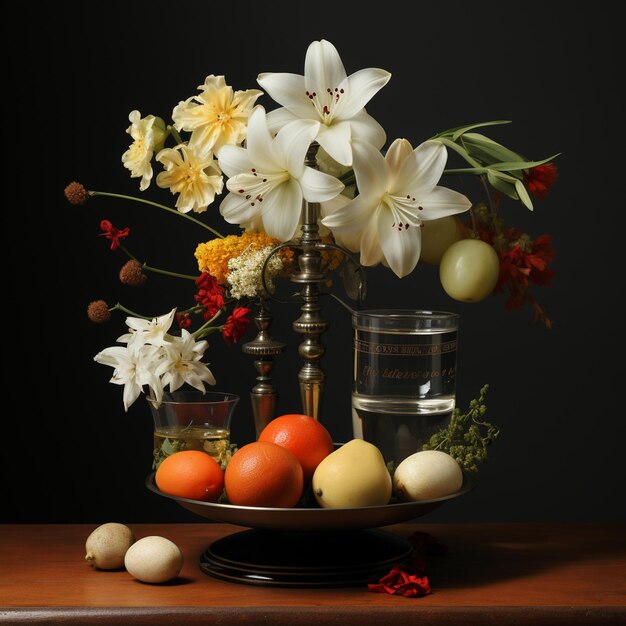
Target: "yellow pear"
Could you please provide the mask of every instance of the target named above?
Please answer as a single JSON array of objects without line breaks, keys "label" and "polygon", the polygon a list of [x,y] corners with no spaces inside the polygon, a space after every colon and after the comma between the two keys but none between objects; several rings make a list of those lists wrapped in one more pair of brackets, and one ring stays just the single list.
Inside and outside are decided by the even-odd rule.
[{"label": "yellow pear", "polygon": [[392,482],[382,454],[376,446],[361,439],[353,439],[323,459],[313,475],[312,486],[315,497],[320,506],[324,508],[347,508],[386,505],[392,496]]}]

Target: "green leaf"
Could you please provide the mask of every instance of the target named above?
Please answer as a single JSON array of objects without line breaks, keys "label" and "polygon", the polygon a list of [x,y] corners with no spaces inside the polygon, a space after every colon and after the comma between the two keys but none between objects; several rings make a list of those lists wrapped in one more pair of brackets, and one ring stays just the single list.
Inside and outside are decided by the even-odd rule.
[{"label": "green leaf", "polygon": [[449,175],[454,174],[474,174],[479,175],[484,174],[488,171],[486,167],[475,167],[473,168],[453,168],[444,170],[443,174]]},{"label": "green leaf", "polygon": [[490,165],[489,168],[498,171],[509,171],[530,169],[530,168],[547,163],[554,160],[560,153],[539,161],[512,161],[496,163]]},{"label": "green leaf", "polygon": [[503,179],[502,173],[489,170],[487,172],[487,177],[490,184],[497,190],[509,197],[515,200],[519,199],[518,195],[515,188],[515,178],[513,184],[510,182]]},{"label": "green leaf", "polygon": [[478,128],[490,126],[499,125],[511,123],[511,120],[498,120],[494,121],[473,124],[465,127],[460,128],[455,131],[452,136],[452,140],[455,141],[462,135],[471,130]]},{"label": "green leaf", "polygon": [[[487,126],[507,124],[512,122],[509,120],[497,120],[495,121],[491,121],[461,126],[448,129],[437,134],[432,139],[447,136],[452,136],[455,141],[457,137],[471,129]],[[458,133],[460,134],[455,137],[453,136]]]},{"label": "green leaf", "polygon": [[462,136],[462,143],[471,155],[487,164],[499,162],[516,161],[522,161],[525,159],[520,155],[500,144],[483,135],[475,133],[468,133]]},{"label": "green leaf", "polygon": [[521,202],[530,210],[534,210],[533,204],[531,199],[522,181],[516,180],[515,187],[518,194]]},{"label": "green leaf", "polygon": [[474,167],[481,167],[480,163],[476,162],[467,152],[463,147],[456,143],[444,137],[440,137],[435,140],[440,142],[449,148],[456,152],[465,159],[468,163]]}]

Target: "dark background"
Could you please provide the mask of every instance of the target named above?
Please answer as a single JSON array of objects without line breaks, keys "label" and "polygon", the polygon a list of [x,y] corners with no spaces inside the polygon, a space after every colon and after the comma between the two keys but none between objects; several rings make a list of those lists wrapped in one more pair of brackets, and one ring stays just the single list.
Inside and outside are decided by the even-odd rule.
[{"label": "dark background", "polygon": [[[622,110],[617,93],[623,71],[618,64],[617,20],[605,2],[594,3],[592,12],[563,11],[550,4],[483,2],[384,2],[376,14],[349,3],[316,4],[177,2],[86,3],[78,9],[62,2],[39,9],[23,5],[22,45],[9,53],[7,71],[15,86],[7,100],[4,227],[5,261],[4,387],[5,391],[1,521],[10,522],[203,521],[143,487],[151,466],[152,420],[142,397],[124,414],[120,387],[107,384],[112,370],[91,360],[123,331],[123,316],[104,326],[91,325],[84,314],[88,301],[101,298],[155,315],[192,300],[192,284],[155,276],[139,291],[118,284],[117,271],[125,260],[97,236],[101,218],[133,229],[128,248],[151,265],[195,273],[194,249],[205,233],[185,221],[139,205],[101,199],[73,208],[61,196],[65,184],[78,179],[92,189],[138,194],[138,180],[130,180],[119,159],[128,144],[127,115],[134,108],[169,119],[175,103],[192,95],[208,74],[223,74],[235,89],[253,88],[261,71],[302,72],[306,48],[313,39],[327,38],[338,47],[348,73],[376,65],[392,72],[392,81],[368,104],[368,111],[385,126],[389,140],[403,135],[415,145],[442,129],[481,120],[511,119],[513,124],[492,129],[489,136],[537,160],[559,151],[560,180],[547,200],[537,202],[534,214],[511,201],[504,205],[507,221],[535,235],[552,233],[557,254],[555,285],[534,292],[555,322],[552,331],[535,322],[530,309],[506,313],[501,295],[472,306],[449,300],[438,283],[436,268],[423,265],[402,281],[383,268],[369,269],[368,307],[442,308],[462,314],[457,399],[462,407],[489,381],[489,417],[503,429],[481,471],[478,489],[430,514],[427,521],[615,521],[624,519],[624,410],[620,407],[623,314],[617,300],[624,295],[623,252]],[[328,381],[322,418],[337,442],[350,438],[351,332],[349,315],[330,299],[323,308],[333,327],[325,336]],[[251,359],[214,337],[207,355],[220,389],[243,395],[234,419],[233,440],[246,444],[254,432],[247,394],[254,380]],[[297,338],[289,326],[298,314],[296,306],[276,306],[273,333],[291,346],[276,365],[275,378],[281,394],[279,412],[299,412]],[[223,232],[236,232],[220,219],[217,201],[203,217]],[[467,177],[457,186],[475,200],[482,199],[477,182]],[[173,205],[173,197],[153,184],[145,197]],[[266,95],[259,102],[274,107]]]}]

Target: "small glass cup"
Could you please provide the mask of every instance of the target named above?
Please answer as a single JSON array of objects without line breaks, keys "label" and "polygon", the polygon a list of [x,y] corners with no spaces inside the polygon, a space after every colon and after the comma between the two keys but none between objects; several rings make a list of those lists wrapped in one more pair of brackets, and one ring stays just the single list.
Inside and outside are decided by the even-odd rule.
[{"label": "small glass cup", "polygon": [[230,426],[233,413],[240,396],[230,393],[212,391],[204,393],[194,390],[165,393],[160,403],[153,398],[148,398],[154,422],[154,456],[153,469],[157,468],[164,459],[175,452],[186,450],[199,450],[207,453],[219,463],[223,465],[228,461],[231,452],[230,443]]},{"label": "small glass cup", "polygon": [[436,311],[382,309],[357,311],[352,314],[354,349],[354,384],[352,396],[353,431],[355,436],[375,444],[381,451],[387,461],[399,462],[420,449],[433,433],[445,425],[455,405],[457,337],[459,317],[456,313]]}]

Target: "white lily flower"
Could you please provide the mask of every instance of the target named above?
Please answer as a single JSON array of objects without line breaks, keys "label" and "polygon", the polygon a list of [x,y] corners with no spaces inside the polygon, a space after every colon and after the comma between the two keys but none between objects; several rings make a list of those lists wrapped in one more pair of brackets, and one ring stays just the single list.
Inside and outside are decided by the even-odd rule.
[{"label": "white lily flower", "polygon": [[134,345],[109,347],[97,354],[93,359],[97,362],[114,368],[114,372],[110,382],[119,385],[124,385],[123,400],[125,412],[142,393],[144,384],[149,386],[155,399],[160,403],[163,392],[163,384],[155,372],[161,357],[161,348],[145,344],[140,346]]},{"label": "white lily flower", "polygon": [[414,150],[406,139],[396,139],[390,147],[385,156],[368,144],[357,142],[353,144],[355,173],[359,195],[347,204],[328,215],[322,220],[324,224],[353,246],[358,242],[361,264],[367,266],[385,263],[400,277],[406,276],[414,269],[419,259],[421,248],[420,224],[425,220],[432,220],[466,211],[472,205],[466,196],[437,184],[445,168],[448,154],[444,145],[436,141],[426,141]]},{"label": "white lily flower", "polygon": [[164,347],[165,355],[156,372],[161,378],[163,386],[169,385],[169,391],[175,391],[186,383],[201,391],[205,391],[204,382],[215,386],[216,381],[208,366],[200,360],[208,346],[207,340],[196,342],[191,334],[186,330],[182,328],[180,337],[168,336],[168,344]]},{"label": "white lily flower", "polygon": [[224,146],[218,155],[220,167],[230,177],[226,185],[230,192],[221,203],[220,212],[226,221],[233,224],[257,223],[260,216],[264,232],[281,241],[286,241],[293,237],[300,221],[303,197],[310,202],[323,202],[339,194],[344,187],[340,180],[304,165],[306,153],[318,130],[319,123],[311,121],[295,121],[283,127],[274,138],[269,132],[264,108],[258,105],[249,116],[247,147]]},{"label": "white lily flower", "polygon": [[126,132],[131,135],[133,142],[122,156],[122,163],[131,173],[131,178],[141,177],[140,190],[144,191],[149,187],[153,174],[151,162],[154,152],[161,148],[165,138],[165,125],[162,119],[149,115],[142,119],[139,110],[134,110],[128,115],[131,123]]},{"label": "white lily flower", "polygon": [[156,346],[162,346],[167,345],[168,341],[166,335],[172,324],[176,313],[176,307],[167,314],[151,319],[135,318],[137,317],[126,317],[126,324],[131,332],[120,336],[117,341],[134,345],[138,348],[144,344],[150,344]]},{"label": "white lily flower", "polygon": [[209,75],[203,85],[197,86],[201,93],[179,103],[174,109],[172,115],[177,130],[192,131],[189,146],[203,152],[211,150],[217,153],[224,144],[240,144],[246,137],[246,127],[249,114],[257,98],[263,93],[259,90],[233,91],[231,86],[226,85],[224,76]]},{"label": "white lily flower", "polygon": [[199,213],[206,211],[209,204],[213,202],[216,194],[220,194],[223,189],[223,180],[220,169],[211,152],[201,152],[182,143],[173,148],[162,149],[155,158],[164,165],[165,171],[158,174],[156,182],[160,188],[169,188],[172,194],[179,194],[175,207],[182,213],[187,213],[192,210]]},{"label": "white lily flower", "polygon": [[371,68],[358,71],[348,77],[338,52],[333,44],[325,40],[311,42],[306,54],[304,76],[288,73],[261,73],[256,80],[275,101],[284,107],[268,114],[268,124],[273,131],[296,119],[320,122],[315,139],[335,161],[346,166],[352,165],[352,153],[351,142],[355,140],[365,141],[380,150],[386,139],[384,129],[363,109],[369,101],[389,80],[392,74],[381,69]]}]

